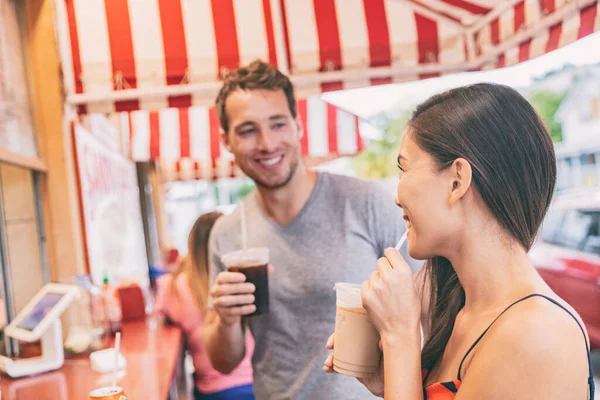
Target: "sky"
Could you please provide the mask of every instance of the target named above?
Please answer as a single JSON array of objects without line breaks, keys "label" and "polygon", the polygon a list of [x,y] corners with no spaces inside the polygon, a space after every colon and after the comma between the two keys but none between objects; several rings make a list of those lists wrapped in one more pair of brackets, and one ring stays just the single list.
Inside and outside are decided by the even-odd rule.
[{"label": "sky", "polygon": [[516,87],[524,87],[531,83],[532,79],[543,75],[548,71],[559,69],[567,63],[575,65],[583,65],[595,63],[600,63],[600,32],[588,36],[576,42],[555,51],[518,65],[501,69],[483,72],[455,74],[428,80],[327,93],[322,95],[323,99],[361,117],[365,118],[393,108],[410,107],[434,94],[450,88],[480,82],[494,82]]}]

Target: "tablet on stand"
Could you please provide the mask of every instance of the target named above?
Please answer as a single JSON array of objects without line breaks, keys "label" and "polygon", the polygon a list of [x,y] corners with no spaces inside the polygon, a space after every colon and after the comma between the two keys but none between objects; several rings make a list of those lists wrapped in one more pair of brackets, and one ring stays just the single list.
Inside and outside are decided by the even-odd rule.
[{"label": "tablet on stand", "polygon": [[48,283],[40,290],[17,316],[5,329],[5,335],[24,342],[33,342],[41,339],[41,356],[14,360],[7,357],[0,356],[0,371],[12,377],[20,377],[58,369],[64,364],[64,356],[62,330],[60,316],[78,294],[79,289],[76,285]]}]

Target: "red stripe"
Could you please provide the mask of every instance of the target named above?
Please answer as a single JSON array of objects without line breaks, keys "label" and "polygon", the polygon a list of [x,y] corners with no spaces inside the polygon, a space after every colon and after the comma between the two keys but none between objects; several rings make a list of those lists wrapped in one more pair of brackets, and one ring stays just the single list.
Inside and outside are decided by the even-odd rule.
[{"label": "red stripe", "polygon": [[505,54],[503,53],[498,56],[496,68],[503,68],[505,65]]},{"label": "red stripe", "polygon": [[556,50],[559,46],[560,39],[562,32],[562,22],[559,22],[551,27],[549,30],[549,36],[545,51],[547,53]]},{"label": "red stripe", "polygon": [[514,32],[518,32],[523,26],[525,22],[525,6],[524,2],[521,2],[514,7]]},{"label": "red stripe", "polygon": [[580,15],[580,25],[578,35],[578,40],[594,32],[594,25],[595,21],[598,11],[598,4],[593,4],[581,10]]},{"label": "red stripe", "polygon": [[218,116],[215,108],[211,107],[209,110],[210,144],[210,151],[213,169],[215,169],[217,165],[217,161],[220,156],[220,126]]},{"label": "red stripe", "polygon": [[357,151],[358,152],[362,151],[364,148],[364,142],[361,135],[360,134],[360,121],[358,117],[355,117],[355,121],[356,127],[355,131],[356,135]]},{"label": "red stripe", "polygon": [[337,107],[331,104],[327,103],[327,130],[328,136],[329,154],[338,154],[339,152],[338,148],[337,127]]},{"label": "red stripe", "polygon": [[190,137],[189,116],[189,112],[188,108],[178,108],[179,115],[180,137],[180,158],[189,158],[191,153],[190,144]]},{"label": "red stripe", "polygon": [[[181,2],[178,0],[158,0],[160,15],[164,47],[166,80],[167,85],[176,85],[181,84],[188,68],[188,59]],[[170,96],[168,100],[169,102],[169,107],[190,107],[192,102],[191,95],[184,95],[180,96]]]},{"label": "red stripe", "polygon": [[201,179],[202,175],[202,170],[201,172],[200,164],[198,161],[194,161],[193,165],[194,177],[197,179]]},{"label": "red stripe", "polygon": [[[385,0],[363,0],[366,21],[368,30],[369,39],[370,67],[377,67],[390,66],[392,57],[391,53],[389,32],[386,13]],[[392,77],[378,78],[371,79],[371,85],[392,84]]]},{"label": "red stripe", "polygon": [[265,23],[269,55],[269,63],[272,65],[277,66],[277,58],[275,41],[273,23],[271,11],[270,0],[263,0],[263,8]]},{"label": "red stripe", "polygon": [[303,128],[303,135],[300,142],[301,146],[301,153],[303,156],[307,156],[309,152],[308,145],[308,130],[307,105],[307,99],[302,99],[297,101],[297,110],[301,120]]},{"label": "red stripe", "polygon": [[393,83],[393,79],[390,77],[384,77],[382,78],[372,78],[370,81],[371,85],[374,86],[391,84]]},{"label": "red stripe", "polygon": [[342,81],[333,81],[331,82],[326,82],[321,84],[321,88],[322,92],[324,92],[339,91],[344,89]]},{"label": "red stripe", "polygon": [[[313,0],[319,42],[320,54],[321,71],[338,70],[342,69],[342,62],[340,36],[335,5],[335,0]],[[323,92],[335,91],[344,89],[341,81],[322,83],[321,88]]]},{"label": "red stripe", "polygon": [[78,38],[77,22],[75,12],[74,0],[67,0],[66,3],[67,15],[69,26],[69,32],[72,55],[72,60],[74,73],[75,93],[83,93],[83,84],[81,79],[82,73],[81,57]]},{"label": "red stripe", "polygon": [[437,22],[417,13],[414,13],[417,29],[418,40],[419,62],[420,64],[437,63],[439,53],[438,30]]},{"label": "red stripe", "polygon": [[218,55],[219,77],[221,77],[221,68],[224,67],[231,71],[237,69],[240,64],[240,59],[235,16],[233,0],[211,0],[217,51]]},{"label": "red stripe", "polygon": [[492,44],[496,45],[499,44],[500,40],[500,34],[499,19],[497,18],[492,21],[490,25],[491,33],[491,38]]},{"label": "red stripe", "polygon": [[530,58],[530,49],[532,40],[530,39],[519,45],[519,57],[518,55],[519,62],[523,62],[529,60]]},{"label": "red stripe", "polygon": [[390,38],[387,21],[385,0],[363,0],[364,7],[369,39],[370,65],[372,67],[390,66],[392,57],[390,46]]},{"label": "red stripe", "polygon": [[[131,88],[137,88],[137,80],[132,37],[128,0],[113,0],[111,1],[105,1],[106,14],[113,72],[113,78],[120,72]],[[139,109],[139,101],[135,100],[117,101],[115,105],[117,112],[124,111],[131,111]],[[117,89],[116,84],[114,89]]]},{"label": "red stripe", "polygon": [[491,9],[479,6],[479,5],[471,3],[467,1],[463,0],[440,0],[445,3],[453,6],[458,7],[467,11],[474,14],[487,14]]},{"label": "red stripe", "polygon": [[342,62],[340,38],[335,4],[335,0],[313,0],[319,42],[321,69],[322,71],[332,67],[336,70],[342,69]]},{"label": "red stripe", "polygon": [[[292,67],[291,55],[288,29],[286,9],[285,4],[285,0],[280,0],[280,3],[282,18],[283,27],[285,39],[284,41],[286,50],[287,66],[291,74],[293,68]],[[274,0],[272,1],[278,1]]]},{"label": "red stripe", "polygon": [[555,11],[555,0],[541,0],[542,4],[542,12],[545,14],[549,14]]},{"label": "red stripe", "polygon": [[160,132],[159,111],[149,111],[150,127],[150,160],[154,160],[160,158]]}]

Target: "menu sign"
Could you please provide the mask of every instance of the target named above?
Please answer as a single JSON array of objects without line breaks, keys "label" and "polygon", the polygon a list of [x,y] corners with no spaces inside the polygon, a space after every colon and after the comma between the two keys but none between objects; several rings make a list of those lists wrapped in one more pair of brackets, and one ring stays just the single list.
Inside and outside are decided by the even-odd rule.
[{"label": "menu sign", "polygon": [[101,284],[106,274],[112,283],[134,281],[146,288],[148,281],[148,263],[146,253],[141,210],[135,163],[113,150],[109,149],[94,135],[78,124],[74,123],[73,128],[74,145],[76,150],[76,162],[89,268],[92,279],[95,284]]}]

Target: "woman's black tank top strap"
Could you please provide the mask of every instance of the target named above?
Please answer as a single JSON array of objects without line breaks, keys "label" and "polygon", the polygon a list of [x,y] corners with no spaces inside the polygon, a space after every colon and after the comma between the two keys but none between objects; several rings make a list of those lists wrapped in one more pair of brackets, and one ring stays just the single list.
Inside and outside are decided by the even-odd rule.
[{"label": "woman's black tank top strap", "polygon": [[588,375],[589,397],[590,400],[594,400],[595,390],[594,377],[589,346],[586,337],[584,328],[576,317],[566,308],[555,300],[547,296],[540,294],[532,294],[516,301],[507,307],[503,312],[499,314],[483,333],[479,337],[468,350],[462,360],[459,367],[457,378],[460,382],[461,378],[461,371],[464,363],[467,357],[489,330],[496,321],[507,311],[512,307],[521,302],[533,297],[541,297],[549,301],[567,312],[575,321],[578,325],[583,335],[587,353],[589,376]]}]

